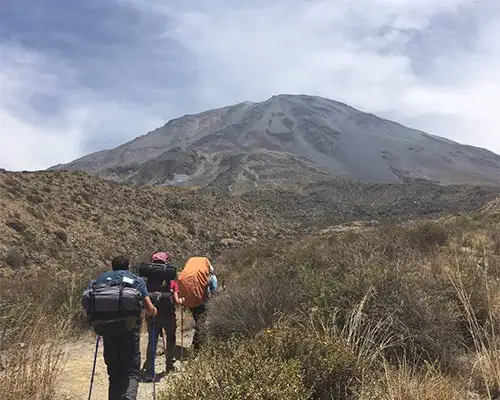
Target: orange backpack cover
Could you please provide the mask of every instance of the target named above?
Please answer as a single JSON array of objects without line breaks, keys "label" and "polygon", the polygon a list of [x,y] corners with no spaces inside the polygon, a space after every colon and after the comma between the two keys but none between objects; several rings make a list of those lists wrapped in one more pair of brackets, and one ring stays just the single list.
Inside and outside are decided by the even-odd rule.
[{"label": "orange backpack cover", "polygon": [[204,303],[206,299],[206,288],[209,281],[209,269],[210,263],[207,257],[191,257],[186,263],[183,269],[179,274],[177,279],[179,290],[179,297],[184,297],[185,299],[184,306],[191,308],[191,307],[195,307]]}]

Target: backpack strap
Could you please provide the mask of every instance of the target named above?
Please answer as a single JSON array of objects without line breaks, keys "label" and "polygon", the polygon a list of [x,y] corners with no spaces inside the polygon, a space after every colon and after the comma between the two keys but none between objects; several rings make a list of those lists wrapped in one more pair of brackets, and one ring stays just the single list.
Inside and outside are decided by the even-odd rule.
[{"label": "backpack strap", "polygon": [[124,285],[119,285],[119,295],[118,299],[119,309],[122,314],[124,313],[123,300],[123,295]]}]

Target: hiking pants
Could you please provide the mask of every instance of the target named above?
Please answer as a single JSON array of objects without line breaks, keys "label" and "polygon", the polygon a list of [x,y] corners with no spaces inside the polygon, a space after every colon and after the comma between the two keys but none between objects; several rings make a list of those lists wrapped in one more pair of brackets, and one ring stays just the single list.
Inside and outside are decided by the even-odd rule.
[{"label": "hiking pants", "polygon": [[[166,373],[169,369],[173,369],[176,341],[176,331],[177,327],[175,310],[171,313],[158,313],[155,318],[154,331],[155,353],[159,340],[161,340],[161,328],[165,329],[166,335],[166,340],[167,348],[165,353],[166,363]],[[153,322],[152,317],[147,316],[148,342],[146,360],[143,367],[147,375],[151,376],[153,372],[153,359],[152,357],[153,353],[151,335]]]},{"label": "hiking pants", "polygon": [[204,342],[206,337],[206,325],[205,327],[207,316],[207,308],[206,303],[189,309],[192,313],[195,324],[195,332],[193,338],[193,349],[198,350]]},{"label": "hiking pants", "polygon": [[107,368],[109,379],[109,383],[108,400],[136,400],[137,395],[139,374],[141,358],[139,340],[139,331],[135,328],[134,330],[115,336],[103,336],[104,358]]}]

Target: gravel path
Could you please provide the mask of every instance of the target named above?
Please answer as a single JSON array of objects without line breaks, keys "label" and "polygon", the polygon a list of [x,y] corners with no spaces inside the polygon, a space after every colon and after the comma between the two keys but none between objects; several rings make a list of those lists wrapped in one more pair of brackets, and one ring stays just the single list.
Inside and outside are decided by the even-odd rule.
[{"label": "gravel path", "polygon": [[[95,336],[89,333],[76,342],[66,343],[64,347],[66,358],[65,365],[58,382],[58,398],[62,400],[88,400],[88,395],[95,348]],[[92,393],[92,399],[99,400],[107,399],[108,383],[108,378],[102,352],[102,341],[99,347]],[[181,333],[179,313],[177,327],[177,346],[181,345],[181,334],[185,335],[183,341],[184,348],[190,347],[194,332],[192,319],[190,313],[186,311],[184,319],[184,332]],[[149,400],[153,398],[153,383],[140,383],[137,400]],[[155,365],[155,370],[160,372],[165,370],[165,359],[163,355],[163,346],[160,339]],[[143,326],[140,343],[141,349],[141,366],[145,359],[147,343],[147,330]],[[156,384],[156,392],[165,387],[169,376],[161,378]],[[178,372],[181,362],[176,361],[175,366]]]}]

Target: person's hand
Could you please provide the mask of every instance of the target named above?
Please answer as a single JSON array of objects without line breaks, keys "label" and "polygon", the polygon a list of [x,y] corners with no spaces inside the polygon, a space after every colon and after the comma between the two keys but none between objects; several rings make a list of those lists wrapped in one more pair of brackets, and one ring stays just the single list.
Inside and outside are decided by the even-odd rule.
[{"label": "person's hand", "polygon": [[156,307],[154,307],[154,311],[153,316],[154,318],[156,316],[158,311]]}]

